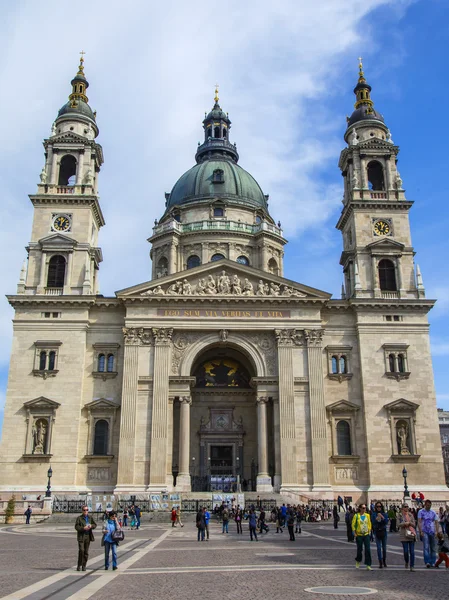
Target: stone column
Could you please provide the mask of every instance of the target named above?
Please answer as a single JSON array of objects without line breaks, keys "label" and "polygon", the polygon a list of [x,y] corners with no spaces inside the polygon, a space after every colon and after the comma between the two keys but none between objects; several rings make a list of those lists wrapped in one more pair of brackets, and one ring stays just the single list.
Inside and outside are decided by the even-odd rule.
[{"label": "stone column", "polygon": [[50,183],[53,184],[57,184],[56,176],[57,174],[57,163],[58,153],[53,150],[52,162],[50,179]]},{"label": "stone column", "polygon": [[208,242],[204,242],[202,245],[201,254],[202,252],[201,260],[202,264],[206,264],[209,260],[209,244]]},{"label": "stone column", "polygon": [[[177,246],[178,245],[173,242],[170,243],[169,252],[169,264],[168,266],[169,270],[169,274],[172,274],[176,272],[176,268],[177,256],[176,254],[177,250]],[[179,269],[183,271],[183,268]]]},{"label": "stone column", "polygon": [[322,337],[324,332],[321,329],[304,330],[304,334],[307,344],[309,379],[309,392],[312,454],[313,491],[330,491],[329,478],[329,466],[327,436],[326,425],[326,415],[324,395],[324,376],[322,360]]},{"label": "stone column", "polygon": [[268,448],[267,425],[267,407],[268,397],[259,397],[256,401],[257,409],[258,431],[258,464],[257,487],[257,491],[272,491],[271,480],[268,473]]},{"label": "stone column", "polygon": [[173,486],[173,430],[174,426],[173,419],[173,409],[175,397],[171,396],[168,399],[167,422],[167,467],[166,480],[171,483],[171,490]]},{"label": "stone column", "polygon": [[190,408],[192,401],[189,396],[184,396],[179,398],[180,406],[179,452],[179,473],[177,479],[177,484],[176,488],[183,491],[190,491],[191,487],[191,482],[189,466],[190,460]]},{"label": "stone column", "polygon": [[386,174],[385,181],[385,189],[387,192],[393,189],[393,184],[392,180],[391,167],[390,156],[385,157],[385,176]]},{"label": "stone column", "polygon": [[280,429],[279,406],[279,401],[276,397],[273,401],[273,425],[274,433],[273,437],[274,443],[275,465],[274,480],[274,491],[278,492],[280,490],[281,480],[281,461],[280,438]]},{"label": "stone column", "polygon": [[290,329],[285,329],[281,330],[275,330],[278,348],[279,394],[280,444],[282,487],[292,487],[298,485],[298,478],[296,456],[296,439],[294,393],[293,354],[293,349],[295,345],[299,346],[302,345],[302,335],[298,330]]},{"label": "stone column", "polygon": [[372,282],[374,293],[374,297],[381,297],[381,293],[378,274],[377,261],[377,257],[372,255],[371,260],[372,278]]},{"label": "stone column", "polygon": [[150,481],[150,487],[158,489],[165,488],[167,484],[167,471],[166,467],[167,461],[167,421],[170,363],[170,358],[171,340],[173,329],[157,328],[153,328],[152,332],[154,340],[154,362],[153,385],[152,414],[151,440]]},{"label": "stone column", "polygon": [[122,393],[121,416],[117,484],[116,491],[132,491],[134,487],[134,470],[137,415],[138,377],[138,359],[139,347],[144,333],[144,329],[127,328],[123,328],[124,342],[123,386]]},{"label": "stone column", "polygon": [[406,293],[403,285],[403,281],[402,266],[401,256],[398,256],[397,259],[396,264],[397,284],[397,288],[399,293],[399,297],[405,297]]},{"label": "stone column", "polygon": [[84,151],[83,151],[81,152],[80,152],[79,156],[76,181],[76,185],[80,185],[83,183],[84,167]]},{"label": "stone column", "polygon": [[40,273],[39,284],[37,288],[37,294],[44,294],[45,292],[46,283],[45,279],[46,263],[47,255],[45,251],[42,251],[41,256]]}]

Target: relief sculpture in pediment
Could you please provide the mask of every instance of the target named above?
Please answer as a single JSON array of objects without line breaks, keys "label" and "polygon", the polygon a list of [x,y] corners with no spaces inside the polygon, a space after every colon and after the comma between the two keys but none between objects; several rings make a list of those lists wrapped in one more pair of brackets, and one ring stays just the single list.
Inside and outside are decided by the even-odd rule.
[{"label": "relief sculpture in pediment", "polygon": [[142,293],[141,295],[152,295],[156,296],[163,295],[177,295],[190,296],[217,295],[226,296],[230,295],[237,296],[265,296],[288,297],[306,297],[306,294],[300,292],[285,284],[277,284],[273,282],[268,282],[260,279],[256,285],[248,278],[241,279],[236,273],[232,274],[228,274],[224,269],[215,277],[212,273],[194,283],[186,279],[175,281],[165,287],[158,285]]}]

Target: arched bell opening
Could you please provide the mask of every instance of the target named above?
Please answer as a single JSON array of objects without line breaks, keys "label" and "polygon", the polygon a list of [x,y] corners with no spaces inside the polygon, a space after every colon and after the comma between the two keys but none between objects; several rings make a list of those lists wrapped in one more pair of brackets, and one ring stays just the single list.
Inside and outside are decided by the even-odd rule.
[{"label": "arched bell opening", "polygon": [[[228,343],[226,332],[221,332],[222,341],[203,349],[195,358],[191,365],[190,376],[195,377],[195,383],[191,390],[191,404],[183,398],[176,399],[174,405],[173,463],[180,475],[180,465],[188,466],[192,491],[206,491],[232,493],[239,491],[255,491],[257,487],[259,444],[258,415],[256,404],[256,393],[251,380],[257,376],[256,366],[249,355],[234,344]],[[267,434],[264,441],[267,454],[274,457],[273,436]],[[273,424],[272,407],[267,405],[267,423]],[[188,478],[177,476],[182,483]],[[188,420],[189,432],[184,430]],[[189,457],[184,456],[188,446]],[[272,426],[267,429],[272,432]]]}]

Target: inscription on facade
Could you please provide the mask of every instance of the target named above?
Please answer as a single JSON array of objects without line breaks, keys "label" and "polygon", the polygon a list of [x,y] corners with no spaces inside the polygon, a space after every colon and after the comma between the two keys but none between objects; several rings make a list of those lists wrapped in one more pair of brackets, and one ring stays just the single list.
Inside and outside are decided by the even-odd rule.
[{"label": "inscription on facade", "polygon": [[186,318],[193,317],[220,318],[250,318],[283,319],[290,318],[291,315],[289,310],[229,310],[185,309],[158,309],[157,316]]}]

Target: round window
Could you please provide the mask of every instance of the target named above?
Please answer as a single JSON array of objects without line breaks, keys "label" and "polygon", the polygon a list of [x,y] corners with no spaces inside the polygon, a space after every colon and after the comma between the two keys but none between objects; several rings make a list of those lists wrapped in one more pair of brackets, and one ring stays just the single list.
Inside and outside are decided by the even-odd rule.
[{"label": "round window", "polygon": [[215,254],[211,257],[211,261],[217,261],[225,258],[225,256],[221,254]]},{"label": "round window", "polygon": [[249,266],[249,261],[247,257],[242,255],[237,258],[236,261],[237,262],[241,264]]}]

